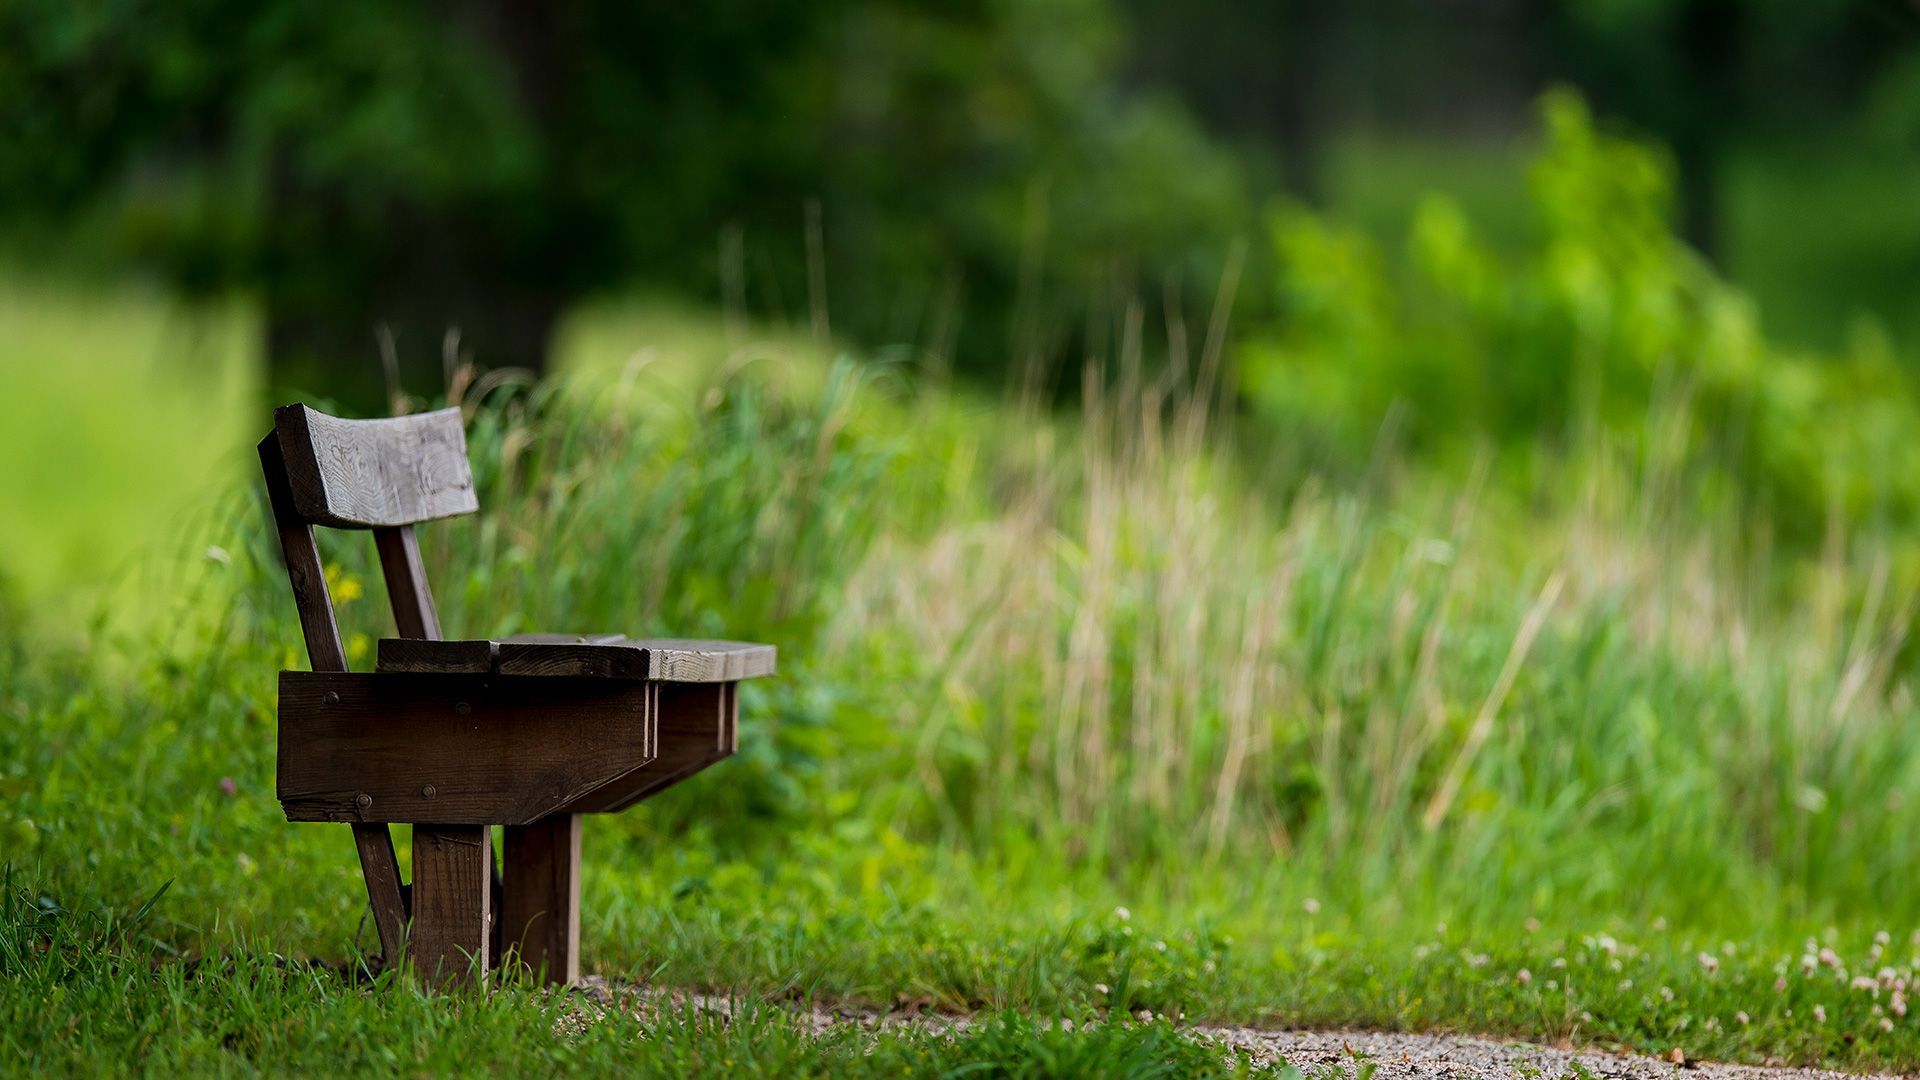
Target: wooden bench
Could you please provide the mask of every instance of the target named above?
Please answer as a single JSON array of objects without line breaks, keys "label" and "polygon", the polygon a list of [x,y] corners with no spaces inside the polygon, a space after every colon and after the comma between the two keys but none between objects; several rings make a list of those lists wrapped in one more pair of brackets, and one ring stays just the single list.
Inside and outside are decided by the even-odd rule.
[{"label": "wooden bench", "polygon": [[[773,646],[723,641],[625,638],[619,635],[531,634],[481,641],[443,641],[414,530],[415,524],[478,510],[459,409],[379,420],[343,420],[294,404],[275,410],[275,429],[258,446],[312,670],[280,672],[277,792],[289,820],[351,823],[384,957],[390,965],[407,955],[421,980],[438,986],[477,985],[491,968],[515,958],[554,984],[578,980],[581,814],[617,812],[729,756],[737,747],[738,681],[774,673]],[[349,672],[313,530],[315,525],[373,531],[399,635],[379,642],[374,673]],[[388,825],[412,822],[412,884],[402,884]],[[504,826],[503,861],[494,857],[491,826]]]}]

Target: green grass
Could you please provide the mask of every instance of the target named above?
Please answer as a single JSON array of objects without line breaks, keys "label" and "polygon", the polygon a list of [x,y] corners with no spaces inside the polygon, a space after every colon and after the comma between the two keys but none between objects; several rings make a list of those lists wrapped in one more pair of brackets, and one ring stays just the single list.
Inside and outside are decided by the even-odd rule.
[{"label": "green grass", "polygon": [[[0,962],[0,1044],[37,1073],[377,1073],[943,1074],[972,1062],[1001,1075],[1202,1075],[1235,1067],[1151,1024],[1085,1022],[1143,1010],[1189,1020],[1472,1030],[1728,1058],[1912,1069],[1920,1060],[1915,1024],[1893,1008],[1895,981],[1915,977],[1911,802],[1920,774],[1904,640],[1917,584],[1899,549],[1869,531],[1808,554],[1756,544],[1749,521],[1691,502],[1683,483],[1620,445],[1501,459],[1491,481],[1388,451],[1352,483],[1286,465],[1285,433],[1248,433],[1235,454],[1197,400],[1122,363],[1075,414],[1046,418],[780,339],[729,344],[713,319],[654,306],[580,311],[565,332],[563,378],[487,400],[469,428],[483,513],[423,529],[424,553],[450,635],[560,628],[742,637],[779,644],[783,673],[745,691],[741,755],[638,809],[589,822],[583,934],[589,971],[761,1002],[746,1022],[609,1014],[574,1031],[561,1014],[580,1007],[519,989],[459,1002],[347,977],[372,934],[345,830],[285,822],[273,797],[273,671],[305,663],[258,496],[244,483],[213,499],[154,484],[152,514],[200,524],[158,535],[112,595],[163,617],[74,635],[0,626],[0,859],[10,864]],[[961,1038],[805,1034],[777,1006],[786,1001],[897,1003],[906,999],[984,1017]],[[139,302],[20,293],[14,311],[58,343],[87,327],[110,355],[140,342]],[[366,536],[325,537],[350,650],[363,668],[388,619]],[[86,367],[47,362],[39,384],[51,402],[90,401]],[[75,481],[28,525],[112,505],[113,492]],[[170,430],[190,415],[159,398],[153,423]]]},{"label": "green grass", "polygon": [[0,467],[0,607],[11,594],[17,607],[68,624],[92,614],[108,578],[128,575],[143,552],[177,552],[156,541],[189,527],[193,509],[238,481],[255,420],[257,326],[244,310],[194,308],[131,288],[105,297],[26,282],[13,270],[0,291]]}]

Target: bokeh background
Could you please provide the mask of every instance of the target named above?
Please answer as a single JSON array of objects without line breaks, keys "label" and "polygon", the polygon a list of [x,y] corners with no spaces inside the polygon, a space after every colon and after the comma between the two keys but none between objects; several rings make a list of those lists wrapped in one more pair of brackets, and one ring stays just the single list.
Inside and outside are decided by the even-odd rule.
[{"label": "bokeh background", "polygon": [[[1119,334],[1128,297],[1145,298],[1147,353],[1168,356],[1168,304],[1201,328],[1235,241],[1247,245],[1234,332],[1290,325],[1286,258],[1269,241],[1272,216],[1308,207],[1398,256],[1424,196],[1443,191],[1494,255],[1518,256],[1541,242],[1527,171],[1545,139],[1537,104],[1551,86],[1572,88],[1606,131],[1645,145],[1659,179],[1646,204],[1717,275],[1753,301],[1760,329],[1781,348],[1833,354],[1879,349],[1905,374],[1915,350],[1920,262],[1920,12],[1900,0],[1401,0],[1361,3],[1116,0],[647,4],[106,4],[15,2],[0,10],[0,246],[9,254],[7,393],[11,460],[37,460],[31,417],[72,410],[59,385],[101,402],[105,383],[171,385],[222,417],[163,452],[234,438],[228,401],[312,397],[358,415],[389,412],[392,381],[423,401],[446,391],[449,348],[481,369],[548,370],[568,315],[591,303],[644,295],[722,313],[731,327],[791,328],[989,388],[1073,399],[1085,357]],[[159,493],[135,466],[84,472],[87,483],[50,482],[45,467],[8,470],[5,574],[36,590],[73,547],[66,576],[128,550],[103,538],[81,492]],[[108,329],[61,289],[139,291],[107,318],[131,337],[95,348],[70,335]],[[77,470],[99,440],[73,439],[58,454]],[[1502,424],[1552,423],[1508,410]],[[157,469],[188,480],[203,466]]]},{"label": "bokeh background", "polygon": [[[128,913],[173,881],[141,932],[74,937],[106,1024],[140,1024],[172,1007],[114,972],[164,955],[351,956],[366,902],[342,830],[288,826],[274,800],[273,671],[305,664],[250,453],[277,402],[370,416],[452,405],[465,412],[483,511],[421,530],[430,576],[450,635],[600,630],[775,642],[782,674],[745,688],[741,755],[637,809],[588,824],[587,968],[673,984],[972,1008],[1103,1008],[1111,986],[1145,1007],[1240,1020],[1493,1030],[1695,1051],[1911,1070],[1920,1028],[1892,1022],[1873,977],[1839,997],[1817,948],[1920,969],[1912,857],[1920,850],[1920,648],[1920,6],[1900,0],[957,0],[785,3],[0,0],[0,850],[36,911]],[[365,536],[327,533],[322,547],[355,667],[392,628]],[[1578,963],[1613,966],[1547,1008],[1525,979],[1586,935]],[[286,1071],[316,1071],[331,1050],[260,1036]],[[27,993],[0,996],[22,1032],[67,1022]],[[99,1060],[134,1035],[103,1026]],[[195,1008],[231,1007],[217,980]]]}]

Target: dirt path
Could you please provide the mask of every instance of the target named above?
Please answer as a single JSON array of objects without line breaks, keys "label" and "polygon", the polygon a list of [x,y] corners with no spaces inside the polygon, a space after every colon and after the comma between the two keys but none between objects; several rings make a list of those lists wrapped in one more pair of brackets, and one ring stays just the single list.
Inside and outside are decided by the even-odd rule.
[{"label": "dirt path", "polygon": [[[1560,1080],[1575,1074],[1574,1063],[1597,1080],[1857,1080],[1862,1075],[1822,1069],[1756,1066],[1697,1061],[1680,1064],[1664,1058],[1587,1049],[1563,1049],[1487,1037],[1359,1031],[1280,1031],[1200,1024],[1187,1029],[1194,1037],[1212,1040],[1228,1048],[1245,1048],[1258,1063],[1286,1060],[1310,1078],[1353,1077],[1365,1063],[1375,1064],[1372,1080]],[[868,1029],[909,1027],[935,1031],[967,1028],[971,1018],[933,1013],[882,1012],[871,1008],[817,1006],[795,1014],[817,1030],[856,1025]],[[588,976],[577,990],[600,1005],[613,1005],[622,997],[643,1008],[692,1003],[696,1008],[730,1016],[735,1005],[730,999],[613,984],[598,976]]]}]

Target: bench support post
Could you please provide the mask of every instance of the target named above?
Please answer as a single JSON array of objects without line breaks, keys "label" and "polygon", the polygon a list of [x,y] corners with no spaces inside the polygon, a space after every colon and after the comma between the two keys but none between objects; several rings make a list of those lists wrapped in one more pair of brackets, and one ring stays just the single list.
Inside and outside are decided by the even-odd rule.
[{"label": "bench support post", "polygon": [[579,980],[579,917],[582,820],[579,814],[554,814],[530,825],[505,827],[501,944],[504,957],[515,957],[547,983],[565,985]]},{"label": "bench support post", "polygon": [[488,970],[491,911],[491,836],[488,826],[415,824],[413,834],[413,853],[411,958],[417,976],[425,985],[450,990],[481,986]]}]

